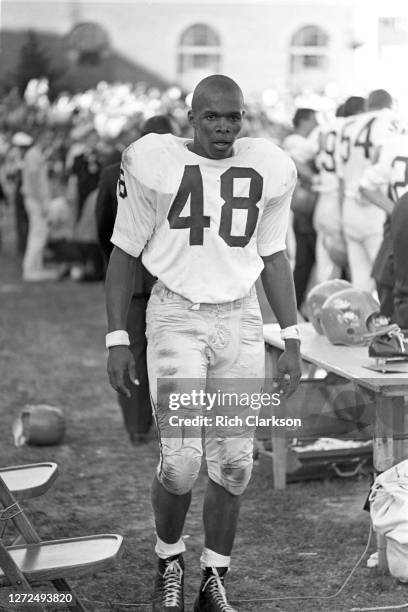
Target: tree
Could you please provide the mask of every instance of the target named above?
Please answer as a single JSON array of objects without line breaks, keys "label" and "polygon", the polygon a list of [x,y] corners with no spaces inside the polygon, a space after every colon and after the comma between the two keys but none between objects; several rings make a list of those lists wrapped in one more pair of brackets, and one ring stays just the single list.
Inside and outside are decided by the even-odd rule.
[{"label": "tree", "polygon": [[21,48],[16,71],[16,84],[22,97],[28,83],[32,79],[46,77],[51,81],[55,75],[50,65],[50,61],[47,55],[41,47],[36,33],[30,30],[27,34],[27,39]]}]

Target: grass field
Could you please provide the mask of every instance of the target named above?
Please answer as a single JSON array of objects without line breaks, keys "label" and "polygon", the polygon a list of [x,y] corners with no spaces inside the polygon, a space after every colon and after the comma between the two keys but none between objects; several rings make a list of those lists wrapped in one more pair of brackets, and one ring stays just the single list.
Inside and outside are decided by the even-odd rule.
[{"label": "grass field", "polygon": [[[26,502],[27,512],[43,538],[48,539],[111,532],[122,534],[125,539],[123,555],[116,569],[76,581],[74,585],[86,600],[90,611],[148,610],[155,568],[153,523],[149,499],[150,482],[157,459],[156,441],[136,449],[128,443],[115,398],[106,378],[104,341],[105,323],[103,289],[101,284],[77,284],[70,281],[54,284],[22,285],[18,262],[2,257],[0,263],[0,466],[47,460],[57,461],[61,473],[50,491],[40,498]],[[287,490],[276,492],[255,466],[254,475],[243,502],[231,573],[227,583],[230,596],[240,612],[265,611],[294,612],[337,612],[372,606],[396,606],[408,601],[408,589],[396,584],[390,577],[381,577],[366,567],[366,558],[339,597],[330,600],[308,599],[283,599],[287,597],[328,596],[337,591],[365,548],[369,525],[368,515],[361,510],[369,486],[365,480],[339,480],[306,482],[288,485]],[[66,415],[67,434],[63,445],[51,447],[13,447],[11,433],[12,421],[26,403],[44,403],[61,407]],[[202,545],[201,507],[206,475],[201,474],[195,490],[192,505],[185,528],[187,538],[186,611],[190,611],[199,581],[198,561]],[[0,604],[5,606],[7,590],[1,589]],[[250,601],[269,598],[270,602]]]}]

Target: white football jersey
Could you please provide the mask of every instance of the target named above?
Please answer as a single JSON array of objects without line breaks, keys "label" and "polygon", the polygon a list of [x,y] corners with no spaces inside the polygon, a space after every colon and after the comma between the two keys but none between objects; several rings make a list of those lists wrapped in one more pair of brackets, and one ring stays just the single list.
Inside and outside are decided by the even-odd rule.
[{"label": "white football jersey", "polygon": [[345,119],[343,125],[340,140],[340,174],[344,181],[345,197],[359,199],[358,188],[364,172],[376,159],[379,149],[388,139],[402,131],[402,124],[398,116],[390,108],[362,113]]},{"label": "white football jersey", "polygon": [[381,148],[379,156],[378,162],[367,168],[360,183],[362,187],[373,190],[378,189],[382,189],[394,203],[406,193],[408,192],[408,134],[404,134],[393,137]]},{"label": "white football jersey", "polygon": [[262,257],[285,249],[291,198],[296,181],[296,169],[289,157],[278,147],[266,139],[244,138],[236,140],[232,157],[216,160],[200,156],[190,151],[187,146],[191,141],[171,135],[148,134],[128,147],[122,157],[121,176],[118,185],[118,210],[112,238],[114,244],[135,258],[143,251],[142,261],[151,274],[158,277],[169,289],[196,303],[219,303],[232,301],[246,295],[263,268]]},{"label": "white football jersey", "polygon": [[323,193],[337,193],[339,186],[339,180],[338,176],[339,166],[339,153],[340,135],[344,120],[342,117],[336,117],[319,126],[318,138],[319,148],[315,158],[315,164],[319,171],[319,182],[317,190]]}]

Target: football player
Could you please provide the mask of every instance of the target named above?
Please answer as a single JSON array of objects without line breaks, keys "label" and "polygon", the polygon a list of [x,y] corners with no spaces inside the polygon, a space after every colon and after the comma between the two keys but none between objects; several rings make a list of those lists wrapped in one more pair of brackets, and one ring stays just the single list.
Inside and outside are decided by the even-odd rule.
[{"label": "football player", "polygon": [[340,190],[339,177],[339,147],[341,130],[346,117],[360,113],[364,108],[364,98],[352,96],[337,109],[336,116],[319,126],[319,149],[315,159],[315,164],[319,172],[319,182],[316,188],[318,192],[318,197],[313,220],[317,235],[316,244],[316,266],[315,275],[317,283],[341,276],[347,264],[346,248],[343,235],[341,217],[342,194]]},{"label": "football player", "polygon": [[380,147],[391,135],[399,130],[400,122],[398,116],[392,110],[392,99],[389,93],[384,90],[375,90],[369,94],[365,112],[347,119],[343,126],[340,143],[340,173],[343,183],[344,196],[342,214],[343,229],[346,241],[348,259],[352,283],[357,289],[371,292],[375,290],[374,282],[371,276],[372,268],[383,238],[383,226],[385,214],[383,210],[362,198],[359,192],[359,185],[365,169],[375,161]]},{"label": "football player", "polygon": [[[194,92],[188,117],[194,132],[193,140],[167,135],[151,134],[133,143],[124,153],[118,191],[118,211],[112,238],[114,246],[108,267],[106,292],[109,332],[105,341],[109,350],[108,371],[111,384],[119,392],[127,394],[125,379],[128,371],[132,380],[137,378],[126,332],[126,314],[132,291],[132,279],[135,259],[143,252],[143,264],[157,279],[147,309],[147,360],[153,408],[160,439],[160,460],[152,487],[152,502],[157,533],[156,552],[159,558],[153,603],[153,611],[183,611],[184,544],[182,537],[183,526],[191,499],[191,491],[199,472],[203,451],[201,426],[170,425],[168,397],[177,398],[184,393],[183,411],[171,413],[200,418],[203,406],[193,400],[193,393],[205,390],[232,391],[242,378],[259,391],[264,373],[264,346],[261,317],[254,284],[260,274],[270,304],[282,329],[285,349],[278,363],[278,374],[288,395],[294,391],[300,380],[299,333],[293,279],[285,248],[291,197],[296,181],[295,165],[282,150],[266,139],[238,138],[244,117],[243,95],[237,84],[225,75],[213,75],[200,82]],[[210,423],[205,428],[205,451],[209,478],[203,509],[205,543],[201,558],[202,582],[194,607],[196,612],[230,612],[234,609],[227,601],[224,585],[237,525],[241,496],[249,481],[252,467],[253,431],[214,428]]]},{"label": "football player", "polygon": [[378,295],[380,301],[382,314],[392,318],[394,310],[394,284],[393,253],[391,229],[391,217],[395,204],[408,190],[408,133],[392,137],[380,150],[378,161],[366,170],[360,183],[360,190],[363,196],[380,210],[385,211],[386,215],[383,232],[383,240],[374,263],[372,274],[376,282]]}]

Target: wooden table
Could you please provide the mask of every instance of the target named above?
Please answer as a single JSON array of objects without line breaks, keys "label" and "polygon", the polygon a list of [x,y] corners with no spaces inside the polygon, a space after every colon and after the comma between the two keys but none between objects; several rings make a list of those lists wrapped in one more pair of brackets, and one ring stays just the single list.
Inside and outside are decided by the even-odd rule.
[{"label": "wooden table", "polygon": [[[408,458],[408,408],[405,407],[404,396],[408,396],[408,364],[405,364],[406,372],[395,374],[385,374],[374,372],[363,366],[373,365],[373,360],[369,359],[367,347],[353,346],[334,346],[326,338],[316,333],[311,324],[305,323],[300,325],[302,337],[301,354],[303,361],[314,366],[336,374],[374,392],[375,400],[373,406],[375,417],[373,449],[373,460],[375,471],[380,472],[388,469],[400,461]],[[274,488],[281,489],[286,487],[286,456],[287,442],[281,431],[272,428],[273,466]],[[276,374],[276,365],[285,343],[280,339],[279,326],[275,324],[268,324],[263,326],[266,349],[266,378],[273,378]],[[377,536],[379,555],[379,569],[384,571],[387,567],[385,553],[385,539]],[[284,405],[279,408],[284,412]],[[397,433],[399,439],[394,439]]]}]

